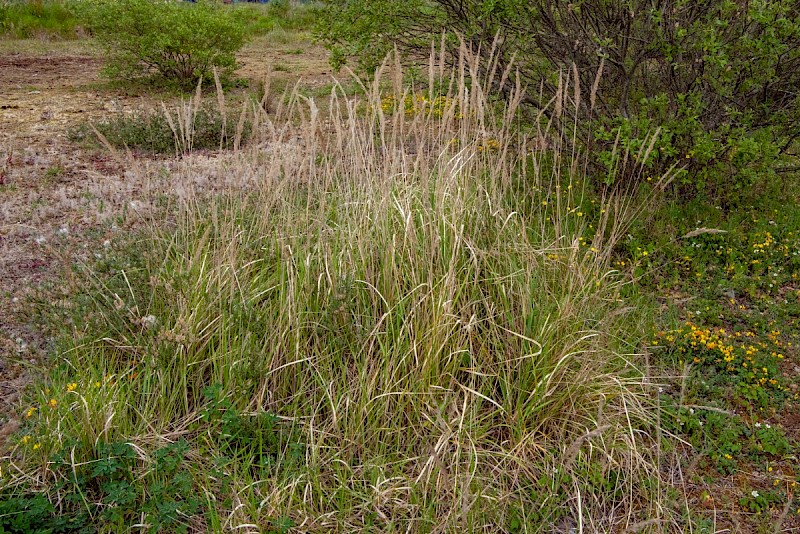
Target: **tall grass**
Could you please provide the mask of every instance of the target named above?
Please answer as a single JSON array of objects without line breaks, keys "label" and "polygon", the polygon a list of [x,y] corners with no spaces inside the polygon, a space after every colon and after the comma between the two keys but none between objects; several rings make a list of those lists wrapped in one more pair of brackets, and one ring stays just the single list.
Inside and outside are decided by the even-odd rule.
[{"label": "tall grass", "polygon": [[[63,362],[38,394],[22,439],[3,467],[7,492],[44,490],[55,503],[77,484],[72,474],[99,461],[98,443],[125,443],[136,451],[138,484],[153,484],[154,450],[183,438],[190,444],[184,463],[206,511],[180,521],[196,531],[254,531],[269,528],[308,532],[542,532],[600,532],[663,527],[651,385],[635,349],[638,341],[636,310],[619,295],[624,282],[609,267],[609,251],[627,220],[623,204],[608,202],[598,228],[574,213],[582,192],[581,155],[565,161],[556,146],[562,133],[542,128],[527,135],[514,126],[520,88],[501,105],[489,95],[501,71],[482,78],[477,60],[465,49],[453,69],[432,50],[427,89],[406,89],[399,63],[387,61],[360,97],[348,97],[336,86],[323,113],[314,101],[290,92],[265,109],[270,96],[242,114],[253,123],[251,143],[225,159],[221,174],[242,185],[217,196],[197,195],[183,202],[172,225],[145,238],[128,256],[92,270],[64,316],[69,326],[57,357]],[[78,505],[99,512],[117,506],[100,487],[82,491]],[[149,515],[130,512],[126,524],[153,524]],[[50,457],[60,453],[71,468],[57,470]],[[581,246],[581,235],[595,233],[591,245]],[[186,181],[196,171],[185,161]],[[557,105],[566,106],[567,83]]]}]

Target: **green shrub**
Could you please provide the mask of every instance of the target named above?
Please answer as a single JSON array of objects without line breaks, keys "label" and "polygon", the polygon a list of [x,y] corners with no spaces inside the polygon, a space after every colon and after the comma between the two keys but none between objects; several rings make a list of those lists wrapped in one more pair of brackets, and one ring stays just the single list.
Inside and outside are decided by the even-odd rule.
[{"label": "green shrub", "polygon": [[223,80],[231,76],[236,67],[235,53],[245,42],[244,26],[235,14],[224,6],[210,1],[193,3],[170,0],[154,2],[147,0],[84,0],[76,3],[76,9],[108,54],[106,73],[113,79],[131,79],[141,77],[152,77],[184,87],[193,87],[199,78],[209,79],[213,76],[212,72],[215,68]]},{"label": "green shrub", "polygon": [[0,35],[5,35],[15,38],[29,38],[39,36],[70,38],[76,37],[78,25],[77,21],[71,11],[61,1],[45,1],[38,0],[27,2],[0,2]]},{"label": "green shrub", "polygon": [[[759,190],[750,188],[764,183],[786,159],[800,130],[800,104],[796,89],[800,81],[800,13],[796,2],[711,0],[658,3],[642,0],[611,1],[607,0],[508,0],[451,2],[447,0],[328,0],[317,30],[339,62],[352,55],[358,56],[364,66],[374,66],[393,45],[418,57],[428,58],[431,37],[438,39],[442,32],[459,32],[466,46],[498,59],[501,70],[513,61],[524,83],[533,88],[526,100],[533,107],[547,110],[547,118],[576,123],[583,146],[590,148],[593,178],[600,184],[642,181],[649,173],[636,173],[637,163],[625,157],[626,148],[635,153],[658,126],[661,133],[645,164],[656,175],[677,162],[681,170],[676,184],[684,197],[704,193],[728,202]],[[577,117],[562,115],[560,103],[570,102],[580,95]],[[460,42],[451,36],[444,42],[452,51]],[[556,88],[561,95],[547,104]]]}]

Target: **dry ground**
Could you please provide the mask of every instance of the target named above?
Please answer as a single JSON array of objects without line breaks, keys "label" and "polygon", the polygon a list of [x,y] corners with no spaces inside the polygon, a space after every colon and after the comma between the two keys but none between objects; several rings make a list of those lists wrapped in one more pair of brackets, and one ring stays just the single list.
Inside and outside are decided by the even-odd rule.
[{"label": "dry ground", "polygon": [[[103,252],[116,233],[136,225],[140,214],[148,210],[154,184],[142,184],[126,164],[105,152],[78,146],[66,137],[70,128],[81,123],[159,106],[162,100],[178,100],[173,94],[153,95],[150,91],[115,88],[101,77],[102,54],[89,40],[62,42],[0,40],[0,448],[5,437],[16,428],[21,393],[43,361],[47,347],[47,334],[38,331],[28,312],[29,302],[40,287],[62,283],[64,268]],[[254,39],[240,54],[241,68],[236,75],[251,81],[254,88],[272,70],[273,85],[288,84],[298,80],[311,91],[331,82],[326,53],[302,36],[285,34]],[[175,165],[175,158],[153,158],[139,155],[139,164],[162,167],[168,171]],[[170,188],[166,182],[156,187]]]}]

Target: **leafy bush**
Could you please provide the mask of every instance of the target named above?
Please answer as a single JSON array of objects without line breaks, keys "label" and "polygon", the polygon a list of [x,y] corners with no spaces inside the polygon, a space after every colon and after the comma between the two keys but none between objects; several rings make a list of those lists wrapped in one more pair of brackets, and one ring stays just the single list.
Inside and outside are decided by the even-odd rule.
[{"label": "leafy bush", "polygon": [[210,1],[193,3],[168,0],[153,2],[146,0],[83,0],[76,4],[76,9],[86,21],[90,30],[107,51],[108,63],[105,71],[112,79],[128,79],[155,75],[162,80],[188,87],[194,86],[199,78],[210,79],[215,68],[223,79],[228,78],[236,68],[235,52],[245,43],[244,26],[235,14],[224,6]]},{"label": "leafy bush", "polygon": [[28,2],[0,2],[0,35],[6,35],[16,38],[28,38],[39,36],[70,38],[76,37],[77,21],[71,11],[61,1],[45,1],[37,0]]},{"label": "leafy bush", "polygon": [[[647,178],[633,172],[637,162],[625,157],[626,149],[636,152],[651,133],[661,126],[659,137],[645,164],[655,175],[678,161],[683,196],[704,193],[732,201],[776,173],[777,166],[784,164],[800,131],[800,102],[795,89],[800,82],[800,14],[796,1],[678,0],[674,2],[587,0],[509,0],[452,2],[448,0],[328,0],[317,29],[338,62],[356,54],[364,66],[374,66],[393,45],[418,57],[428,57],[431,39],[452,31],[462,34],[466,46],[498,59],[501,70],[513,61],[525,84],[545,91],[531,91],[526,102],[538,109],[548,108],[549,118],[571,122],[577,117],[562,115],[560,104],[580,98],[577,125],[582,143],[591,149],[593,174],[599,183],[611,184]],[[452,50],[460,44],[450,36],[443,43]],[[549,99],[556,89],[560,95],[548,106]]]}]

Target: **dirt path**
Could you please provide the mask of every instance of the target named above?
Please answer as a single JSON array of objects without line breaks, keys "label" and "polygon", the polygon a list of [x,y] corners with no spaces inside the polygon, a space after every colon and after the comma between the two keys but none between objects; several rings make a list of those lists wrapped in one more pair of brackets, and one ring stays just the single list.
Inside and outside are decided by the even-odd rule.
[{"label": "dirt path", "polygon": [[[135,211],[146,204],[141,183],[109,154],[80,147],[68,139],[68,130],[78,124],[158,106],[162,97],[131,94],[110,87],[100,75],[101,55],[88,41],[60,43],[33,41],[0,41],[0,442],[17,427],[21,394],[36,368],[41,366],[48,351],[46,334],[37,330],[27,313],[29,301],[41,287],[63,283],[62,273],[72,264],[102,254],[115,234],[136,224]],[[240,53],[240,77],[260,82],[268,71],[285,84],[302,77],[310,90],[331,82],[325,52],[301,38],[278,44],[262,38],[251,43]],[[173,162],[168,159],[141,158],[168,168]]]}]

